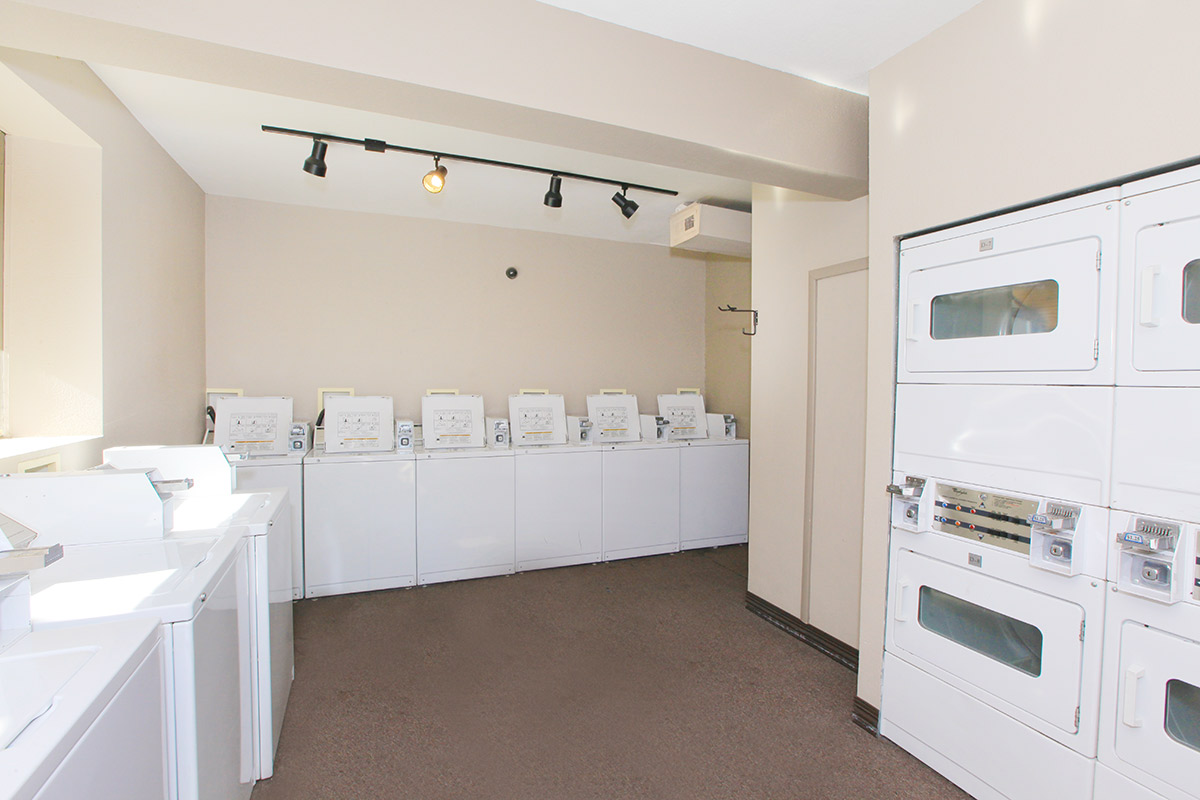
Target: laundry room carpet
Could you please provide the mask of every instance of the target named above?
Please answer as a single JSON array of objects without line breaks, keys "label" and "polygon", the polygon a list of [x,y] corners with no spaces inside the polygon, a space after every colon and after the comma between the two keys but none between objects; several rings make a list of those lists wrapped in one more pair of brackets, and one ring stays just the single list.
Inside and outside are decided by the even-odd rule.
[{"label": "laundry room carpet", "polygon": [[252,800],[375,798],[480,798],[488,800],[660,799],[813,800],[841,798],[961,800],[965,794],[891,743],[868,734],[849,720],[856,685],[853,673],[745,610],[747,548],[743,546],[524,573],[503,577],[302,601],[295,604],[296,672],[272,778],[256,785]]}]

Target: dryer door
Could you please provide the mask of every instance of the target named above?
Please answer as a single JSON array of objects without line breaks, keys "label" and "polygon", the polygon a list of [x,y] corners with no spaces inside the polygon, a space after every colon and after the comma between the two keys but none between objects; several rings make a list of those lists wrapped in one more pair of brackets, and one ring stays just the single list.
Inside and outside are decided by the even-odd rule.
[{"label": "dryer door", "polygon": [[1191,183],[1132,199],[1124,223],[1123,239],[1133,242],[1132,260],[1127,250],[1122,269],[1121,318],[1123,328],[1121,339],[1123,348],[1130,339],[1132,368],[1152,381],[1157,372],[1191,372],[1189,384],[1200,382],[1200,186]]},{"label": "dryer door", "polygon": [[1197,776],[1200,772],[1200,644],[1129,620],[1121,629],[1115,750],[1120,759],[1191,796],[1195,793]]},{"label": "dryer door", "polygon": [[995,373],[998,380],[1010,372],[1087,372],[1096,368],[1099,331],[1098,312],[1100,289],[1100,238],[1086,238],[911,272],[903,289],[901,313],[903,365],[909,373]]},{"label": "dryer door", "polygon": [[962,686],[984,700],[994,698],[1071,734],[1079,730],[1077,711],[1080,705],[1084,609],[1075,603],[986,575],[973,568],[964,568],[900,548],[893,565],[896,575],[893,585],[891,630],[894,647],[907,659]]}]

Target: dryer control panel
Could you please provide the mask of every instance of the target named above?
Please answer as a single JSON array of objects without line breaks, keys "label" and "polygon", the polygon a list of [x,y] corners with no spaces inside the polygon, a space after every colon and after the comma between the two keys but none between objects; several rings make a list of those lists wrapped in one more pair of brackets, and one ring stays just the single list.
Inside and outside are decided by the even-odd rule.
[{"label": "dryer control panel", "polygon": [[1038,512],[1038,501],[1026,499],[950,484],[937,483],[933,499],[932,520],[933,529],[1025,554],[1030,554],[1032,525],[1029,518]]}]

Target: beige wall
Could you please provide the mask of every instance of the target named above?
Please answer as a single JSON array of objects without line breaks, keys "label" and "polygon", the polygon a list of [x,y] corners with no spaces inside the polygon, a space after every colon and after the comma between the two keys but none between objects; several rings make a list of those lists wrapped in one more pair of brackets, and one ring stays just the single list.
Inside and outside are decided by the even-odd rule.
[{"label": "beige wall", "polygon": [[29,136],[8,136],[7,150],[4,282],[4,350],[7,355],[10,381],[7,434],[14,437],[101,434],[102,424],[101,215],[101,152],[98,147],[67,144]]},{"label": "beige wall", "polygon": [[867,460],[864,493],[863,579],[859,697],[879,704],[887,567],[888,507],[883,489],[889,479],[894,371],[895,236],[1077,188],[1199,154],[1200,105],[1192,99],[1200,80],[1200,62],[1194,56],[1194,32],[1200,28],[1200,5],[1188,0],[1161,0],[1152,4],[1127,0],[987,0],[872,71],[870,83],[870,303]]},{"label": "beige wall", "polygon": [[752,412],[757,432],[751,454],[749,590],[797,617],[801,616],[802,595],[804,492],[806,478],[809,272],[866,256],[867,198],[846,202],[829,201],[777,188],[754,186],[752,248],[753,280],[753,307],[760,311],[759,334],[753,337]]},{"label": "beige wall", "polygon": [[[641,410],[654,413],[657,394],[688,386],[704,386],[705,260],[700,254],[679,255],[666,248],[470,225],[209,197],[207,219],[207,358],[209,386],[294,397],[297,418],[313,418],[318,387],[354,387],[358,394],[392,395],[397,415],[419,415],[421,394],[428,388],[454,388],[484,395],[488,414],[507,416],[507,397],[523,388],[542,388],[565,395],[568,414],[586,414],[585,396],[602,388],[622,387],[638,395]],[[520,271],[511,281],[503,273],[512,265]]]},{"label": "beige wall", "polygon": [[[203,428],[201,416],[204,384],[203,194],[83,63],[0,48],[0,60],[101,148],[101,287],[91,285],[90,292],[100,291],[103,365],[103,438],[63,449],[63,468],[79,468],[97,464],[102,446],[198,441]],[[0,470],[11,470],[21,458],[0,459]]]},{"label": "beige wall", "polygon": [[731,305],[738,308],[751,308],[751,273],[750,260],[713,255],[708,257],[705,297],[705,406],[710,413],[731,413],[737,417],[737,431],[739,438],[750,438],[750,415],[751,337],[742,334],[743,329],[749,330],[751,326],[750,314],[719,312],[717,307]]}]

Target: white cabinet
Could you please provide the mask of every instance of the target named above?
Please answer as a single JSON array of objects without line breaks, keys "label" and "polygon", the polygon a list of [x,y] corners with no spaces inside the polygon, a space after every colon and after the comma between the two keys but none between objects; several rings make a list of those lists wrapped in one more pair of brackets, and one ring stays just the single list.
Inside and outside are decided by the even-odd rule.
[{"label": "white cabinet", "polygon": [[416,581],[415,464],[412,454],[395,453],[326,455],[319,448],[304,459],[305,579],[307,597],[410,586]]},{"label": "white cabinet", "polygon": [[680,448],[678,444],[634,444],[605,445],[602,454],[602,494],[603,558],[607,560],[674,552],[680,548]]},{"label": "white cabinet", "polygon": [[749,442],[745,440],[697,440],[686,443],[680,450],[680,548],[685,549],[743,543],[747,541],[748,521]]},{"label": "white cabinet", "polygon": [[512,450],[477,449],[468,451],[421,452],[417,458],[417,501],[418,583],[423,584],[513,573],[515,566],[515,464]]},{"label": "white cabinet", "polygon": [[601,452],[597,446],[563,447],[517,450],[515,459],[516,570],[526,570],[593,562],[601,560]]}]

